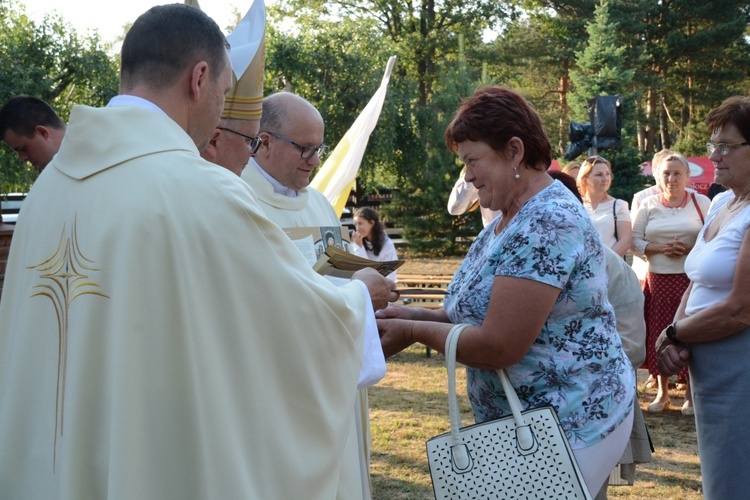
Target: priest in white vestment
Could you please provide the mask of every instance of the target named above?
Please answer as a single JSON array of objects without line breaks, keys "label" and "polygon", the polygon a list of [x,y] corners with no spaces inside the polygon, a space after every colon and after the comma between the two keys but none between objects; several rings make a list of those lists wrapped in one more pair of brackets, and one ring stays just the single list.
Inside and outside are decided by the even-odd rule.
[{"label": "priest in white vestment", "polygon": [[[375,273],[362,273],[349,284],[337,288],[314,272],[279,227],[266,217],[251,188],[234,174],[199,157],[218,119],[232,80],[223,34],[212,20],[193,7],[175,4],[154,7],[135,21],[123,43],[121,94],[104,109],[74,106],[62,147],[28,194],[13,237],[0,306],[0,497],[15,499],[75,500],[86,499],[336,499],[360,367],[367,302],[379,307],[396,298],[389,282]],[[315,324],[317,335],[305,335]]]},{"label": "priest in white vestment", "polygon": [[[308,102],[295,94],[280,92],[267,97],[264,101],[259,135],[262,142],[259,149],[242,174],[242,178],[253,187],[266,214],[282,228],[340,226],[340,221],[333,207],[323,194],[308,186],[311,173],[320,165],[319,156],[324,134],[324,124],[320,113]],[[366,336],[363,354],[363,365],[360,375],[360,389],[355,410],[357,426],[351,434],[347,449],[347,458],[344,462],[338,498],[346,499],[371,498],[369,459],[369,408],[366,388],[378,382],[385,374],[386,365],[373,315],[371,328]]]}]

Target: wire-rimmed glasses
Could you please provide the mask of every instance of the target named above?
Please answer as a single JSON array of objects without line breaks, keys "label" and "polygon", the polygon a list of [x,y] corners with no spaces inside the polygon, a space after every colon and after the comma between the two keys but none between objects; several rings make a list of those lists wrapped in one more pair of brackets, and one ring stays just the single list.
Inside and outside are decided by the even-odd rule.
[{"label": "wire-rimmed glasses", "polygon": [[725,156],[733,150],[738,148],[742,146],[749,145],[750,143],[746,142],[734,143],[717,143],[707,142],[706,145],[709,156],[715,151],[719,151],[718,152],[720,156]]}]

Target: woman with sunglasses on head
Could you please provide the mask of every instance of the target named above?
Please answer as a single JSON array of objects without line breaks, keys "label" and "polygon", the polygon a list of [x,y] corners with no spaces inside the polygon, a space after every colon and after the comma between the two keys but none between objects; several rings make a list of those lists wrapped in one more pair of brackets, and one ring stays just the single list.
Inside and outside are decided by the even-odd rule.
[{"label": "woman with sunglasses on head", "polygon": [[750,378],[747,367],[747,356],[750,348],[750,216],[750,97],[736,96],[728,99],[709,113],[706,120],[712,139],[707,145],[710,159],[715,164],[715,181],[727,187],[727,191],[716,196],[706,216],[705,224],[685,262],[685,271],[691,282],[674,317],[674,322],[661,333],[656,344],[660,370],[665,376],[677,373],[687,364],[689,368],[701,465],[703,494],[707,500],[746,498],[746,474],[750,469],[750,428],[743,422],[750,411]]},{"label": "woman with sunglasses on head", "polygon": [[[656,174],[658,193],[643,199],[633,221],[633,253],[647,261],[648,270],[643,283],[645,302],[644,313],[647,326],[647,350],[646,365],[650,374],[656,378],[658,390],[655,400],[648,406],[648,412],[660,412],[671,406],[668,388],[669,377],[659,374],[657,357],[654,345],[657,338],[664,328],[671,323],[679,305],[682,296],[690,281],[684,271],[684,262],[704,224],[704,219],[711,202],[706,196],[686,190],[690,174],[689,166],[686,158],[678,153],[671,152],[661,159]],[[686,369],[681,377],[685,381],[686,393],[682,414],[693,415],[693,409]]]},{"label": "woman with sunglasses on head", "polygon": [[627,202],[610,196],[607,192],[611,185],[612,179],[611,163],[601,156],[593,156],[588,158],[582,163],[578,174],[577,183],[579,191],[584,200],[584,208],[590,216],[605,245],[609,247],[622,258],[630,247],[632,238],[632,226]]}]

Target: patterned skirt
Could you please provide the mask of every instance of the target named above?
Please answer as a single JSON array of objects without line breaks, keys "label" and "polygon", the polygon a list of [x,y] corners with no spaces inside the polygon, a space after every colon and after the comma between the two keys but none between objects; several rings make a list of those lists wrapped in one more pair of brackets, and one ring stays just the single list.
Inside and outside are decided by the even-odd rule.
[{"label": "patterned skirt", "polygon": [[[644,299],[644,313],[647,331],[646,348],[646,359],[644,367],[648,369],[651,375],[658,375],[658,360],[655,349],[655,342],[663,330],[672,323],[684,293],[689,285],[690,281],[686,274],[660,274],[648,272],[643,285]],[[687,368],[679,374],[679,378],[687,378]]]}]

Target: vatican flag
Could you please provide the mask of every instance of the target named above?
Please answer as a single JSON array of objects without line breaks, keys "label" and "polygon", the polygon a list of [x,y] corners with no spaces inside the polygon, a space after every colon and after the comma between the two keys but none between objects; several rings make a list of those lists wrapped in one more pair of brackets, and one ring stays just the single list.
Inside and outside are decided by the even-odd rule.
[{"label": "vatican flag", "polygon": [[378,121],[386,94],[388,84],[396,58],[392,55],[388,61],[384,75],[380,86],[367,105],[334,149],[310,184],[314,188],[323,193],[332,205],[339,216],[341,216],[350,192],[354,186],[357,173],[360,165],[370,136]]}]

